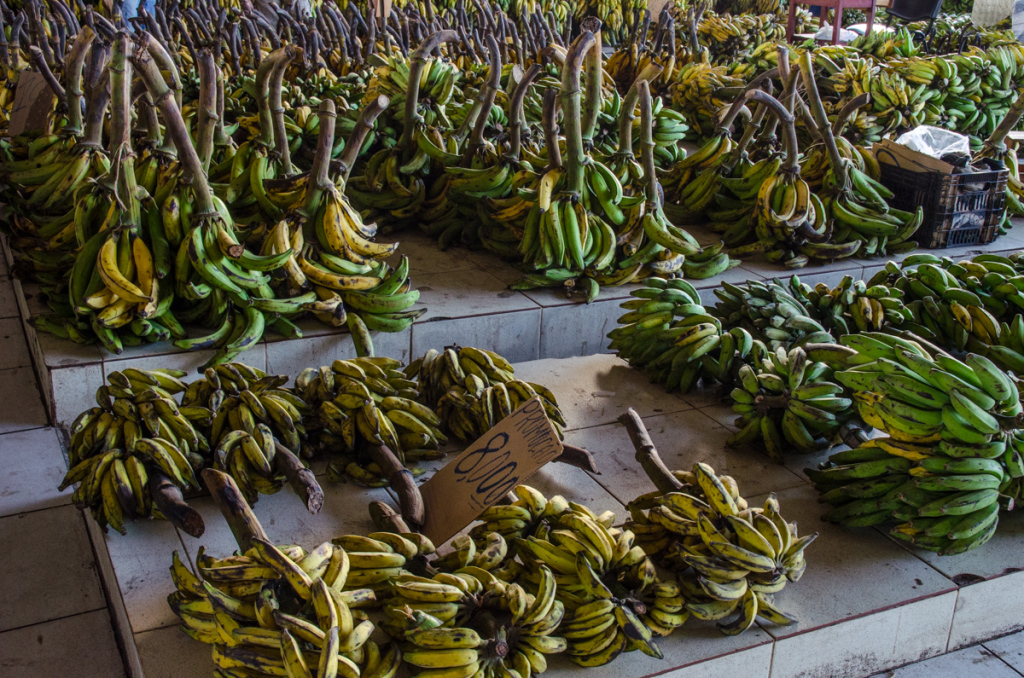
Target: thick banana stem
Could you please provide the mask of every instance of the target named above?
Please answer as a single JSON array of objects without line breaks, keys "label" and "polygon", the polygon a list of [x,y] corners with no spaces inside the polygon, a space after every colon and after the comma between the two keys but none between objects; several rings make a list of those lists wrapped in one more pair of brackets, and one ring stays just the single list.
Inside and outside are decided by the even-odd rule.
[{"label": "thick banana stem", "polygon": [[459,35],[450,29],[436,32],[424,40],[412,55],[406,95],[406,102],[403,133],[398,145],[403,155],[403,161],[407,162],[411,157],[414,151],[413,135],[422,119],[417,110],[419,94],[420,77],[429,57],[441,44],[455,40]]},{"label": "thick banana stem", "polygon": [[683,485],[664,464],[641,418],[632,407],[626,412],[619,417],[619,421],[625,426],[636,451],[636,459],[658,490],[664,493],[677,492]]},{"label": "thick banana stem", "polygon": [[269,540],[262,526],[243,496],[233,478],[227,474],[212,468],[207,468],[202,473],[203,480],[231,530],[242,553],[250,550],[254,539]]},{"label": "thick banana stem", "polygon": [[81,29],[66,56],[65,63],[65,68],[68,122],[64,129],[65,133],[77,136],[82,133],[82,99],[83,95],[82,86],[83,71],[85,60],[89,53],[95,34],[90,27],[86,26]]},{"label": "thick banana stem", "polygon": [[218,117],[217,113],[216,74],[218,70],[211,51],[207,47],[199,50],[199,69],[200,87],[199,98],[197,103],[198,115],[196,138],[196,150],[203,167],[204,172],[208,172],[212,158],[215,126]]},{"label": "thick banana stem", "polygon": [[799,176],[799,150],[795,126],[795,117],[788,111],[784,105],[768,93],[761,90],[752,90],[744,95],[745,100],[754,100],[770,109],[783,126],[784,146],[786,153],[786,159],[781,170],[787,172],[794,176]]},{"label": "thick banana stem", "polygon": [[584,59],[588,51],[595,47],[596,39],[592,32],[586,31],[579,35],[573,43],[567,55],[565,64],[562,71],[562,81],[561,100],[563,112],[563,123],[566,149],[567,191],[581,196],[585,188],[584,163],[586,158],[583,143],[581,120],[581,95],[580,78]]},{"label": "thick banana stem", "polygon": [[556,121],[558,106],[558,91],[552,87],[545,91],[543,101],[542,126],[543,126],[548,154],[548,169],[558,168],[562,166],[561,152],[559,147]]},{"label": "thick banana stem", "polygon": [[138,198],[134,164],[135,154],[131,144],[130,112],[131,108],[131,67],[126,56],[129,48],[127,33],[119,32],[115,37],[109,71],[110,71],[111,145],[110,157],[116,178],[115,196],[121,211],[121,225],[135,230],[141,223],[141,205]]},{"label": "thick banana stem", "polygon": [[185,503],[181,490],[165,475],[159,471],[149,470],[149,490],[154,505],[170,523],[193,538],[200,538],[205,533],[205,524],[200,513]]},{"label": "thick banana stem", "polygon": [[389,505],[379,501],[371,501],[369,505],[369,512],[372,520],[376,528],[381,531],[396,533],[406,533],[412,531],[398,512],[397,512]]},{"label": "thick banana stem", "polygon": [[523,76],[516,88],[510,101],[508,117],[511,126],[510,131],[510,141],[508,157],[514,160],[518,160],[521,152],[521,138],[524,121],[523,110],[526,95],[532,84],[539,76],[543,69],[539,63],[533,63]]},{"label": "thick banana stem", "polygon": [[144,33],[141,37],[143,41],[143,46],[157,63],[160,71],[167,71],[171,79],[170,87],[174,93],[175,102],[179,109],[182,107],[182,84],[178,69],[170,55],[161,42],[148,33]]},{"label": "thick banana stem", "polygon": [[168,137],[172,138],[181,164],[191,181],[191,186],[195,199],[194,216],[199,217],[216,213],[212,194],[200,160],[195,148],[192,144],[179,108],[175,104],[173,94],[164,79],[150,52],[136,49],[132,58],[133,64],[146,84],[151,96],[161,112],[167,131]]},{"label": "thick banana stem", "polygon": [[645,80],[637,83],[641,125],[641,159],[645,175],[645,199],[651,205],[658,205],[659,197],[658,183],[654,154],[655,143],[653,139],[653,123],[652,100],[650,93],[649,83]]},{"label": "thick banana stem", "polygon": [[830,125],[816,84],[810,52],[805,52],[800,58],[799,66],[807,95],[811,112],[818,131],[822,136],[834,171],[842,189],[848,185],[849,179],[842,163],[842,159]]},{"label": "thick banana stem", "polygon": [[594,456],[589,450],[568,444],[562,443],[562,453],[554,461],[577,467],[583,470],[596,475],[601,475]]},{"label": "thick banana stem", "polygon": [[274,66],[270,76],[270,97],[269,104],[272,117],[276,150],[285,177],[296,173],[291,161],[289,142],[285,126],[284,116],[285,112],[282,101],[282,88],[284,73],[286,69],[296,56],[300,56],[300,50],[289,44],[284,50],[284,54]]},{"label": "thick banana stem", "polygon": [[489,75],[488,80],[479,96],[482,100],[482,104],[463,158],[463,164],[468,166],[470,161],[477,151],[485,145],[484,132],[496,95],[501,86],[501,78],[502,62],[497,40],[490,32],[487,36],[487,41],[489,60]]},{"label": "thick banana stem", "polygon": [[633,156],[632,128],[635,118],[634,112],[639,96],[639,87],[641,82],[650,82],[659,76],[663,70],[662,66],[654,62],[649,62],[636,77],[621,104],[619,124],[619,135],[617,155],[624,157]]},{"label": "thick banana stem", "polygon": [[225,83],[224,70],[220,68],[216,68],[217,76],[216,91],[217,101],[217,116],[214,135],[214,142],[215,146],[227,146],[232,144],[230,136],[226,134],[224,117],[225,103]]},{"label": "thick banana stem", "polygon": [[418,529],[424,525],[425,519],[425,512],[424,503],[419,488],[416,484],[411,472],[405,467],[392,450],[386,446],[369,445],[367,449],[368,454],[381,469],[381,475],[387,479],[398,498],[402,515],[406,523]]},{"label": "thick banana stem", "polygon": [[64,88],[60,85],[46,61],[43,53],[36,45],[29,45],[30,60],[46,81],[48,86],[53,92],[62,106],[66,106],[67,101]]},{"label": "thick banana stem", "polygon": [[581,24],[581,29],[593,33],[595,40],[595,44],[587,53],[584,66],[586,73],[587,86],[586,97],[583,111],[582,132],[585,147],[589,148],[592,144],[593,138],[598,126],[598,119],[602,103],[603,68],[602,41],[601,31],[602,23],[597,17],[587,16]]},{"label": "thick banana stem", "polygon": [[306,467],[300,459],[285,447],[275,441],[274,471],[285,476],[298,496],[303,499],[309,512],[315,515],[321,511],[324,500],[324,493],[312,470]]},{"label": "thick banana stem", "polygon": [[267,150],[274,148],[274,129],[270,103],[270,77],[276,64],[284,57],[284,50],[280,49],[273,52],[261,62],[255,76],[257,111],[260,133],[255,143]]},{"label": "thick banana stem", "polygon": [[[314,218],[324,192],[332,187],[329,175],[331,153],[333,148],[336,125],[336,109],[333,101],[329,98],[322,101],[318,110],[319,122],[319,129],[318,140],[313,162],[310,172],[310,180],[305,192],[303,207],[301,211],[309,219]],[[337,189],[344,190],[344,184]]]},{"label": "thick banana stem", "polygon": [[864,92],[845,103],[838,113],[836,119],[833,123],[832,130],[834,136],[841,136],[848,122],[858,109],[869,103],[871,99],[871,93]]},{"label": "thick banana stem", "polygon": [[1024,92],[1023,90],[1011,105],[1009,110],[1002,120],[993,131],[986,143],[987,146],[991,146],[1000,151],[1005,151],[1004,140],[1008,133],[1016,127],[1024,114]]},{"label": "thick banana stem", "polygon": [[99,81],[93,87],[86,107],[87,113],[86,122],[83,137],[77,144],[98,148],[102,147],[103,128],[110,96],[109,69],[104,65],[100,71]]},{"label": "thick banana stem", "polygon": [[348,139],[340,161],[341,169],[341,181],[339,189],[343,190],[367,135],[372,129],[376,118],[386,109],[390,102],[387,96],[379,95],[378,97],[364,106],[359,118]]}]

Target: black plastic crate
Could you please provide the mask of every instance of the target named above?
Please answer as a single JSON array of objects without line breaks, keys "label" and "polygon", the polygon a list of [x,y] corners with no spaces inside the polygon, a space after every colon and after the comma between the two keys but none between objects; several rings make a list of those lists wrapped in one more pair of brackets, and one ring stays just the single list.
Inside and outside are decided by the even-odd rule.
[{"label": "black plastic crate", "polygon": [[918,172],[881,162],[881,182],[895,194],[890,203],[894,208],[912,212],[919,206],[923,208],[924,216],[922,225],[914,237],[921,247],[936,249],[990,243],[997,237],[1004,211],[1005,191],[1009,173],[1006,169],[960,174],[945,174],[938,172]]}]

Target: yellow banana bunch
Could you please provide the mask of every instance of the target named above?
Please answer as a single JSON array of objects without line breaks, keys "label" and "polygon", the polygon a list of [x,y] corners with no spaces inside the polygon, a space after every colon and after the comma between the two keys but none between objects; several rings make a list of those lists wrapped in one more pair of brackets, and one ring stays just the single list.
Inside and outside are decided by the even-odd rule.
[{"label": "yellow banana bunch", "polygon": [[690,472],[673,472],[682,485],[678,491],[664,494],[657,492],[639,498],[629,505],[631,518],[623,528],[636,533],[638,542],[649,555],[679,573],[678,587],[689,615],[700,620],[723,620],[737,615],[729,621],[720,621],[719,628],[728,635],[736,635],[750,628],[758,618],[773,624],[793,624],[797,619],[777,609],[773,603],[773,594],[783,589],[786,583],[799,581],[806,567],[804,551],[818,533],[797,538],[795,524],[788,524],[779,512],[779,502],[773,493],[762,507],[751,507],[740,494],[737,483],[730,476],[718,475],[707,464],[697,463]]}]

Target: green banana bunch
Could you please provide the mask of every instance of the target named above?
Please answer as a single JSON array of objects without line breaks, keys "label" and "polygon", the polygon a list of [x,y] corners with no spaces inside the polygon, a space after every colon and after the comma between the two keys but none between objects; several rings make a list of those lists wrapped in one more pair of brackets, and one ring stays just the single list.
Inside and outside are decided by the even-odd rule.
[{"label": "green banana bunch", "polygon": [[781,347],[773,351],[754,349],[752,363],[741,366],[738,371],[737,386],[730,394],[734,412],[739,416],[735,423],[739,430],[728,437],[728,445],[750,443],[760,439],[770,457],[781,464],[787,444],[803,454],[829,447],[836,442],[840,426],[854,415],[853,400],[846,396],[844,387],[832,381],[832,370],[826,363],[809,359],[804,348],[797,346],[787,350]]},{"label": "green banana bunch", "polygon": [[898,522],[889,532],[895,538],[948,556],[982,546],[995,532],[1000,505],[1011,506],[1020,488],[1019,477],[1024,470],[1015,444],[1022,413],[1017,382],[985,357],[969,353],[963,362],[920,339],[864,332],[844,338],[846,369],[836,372],[835,378],[852,390],[863,422],[887,432],[887,436],[871,439],[855,449],[833,455],[823,469],[807,471],[822,493],[821,500],[833,506],[823,519],[852,526]]},{"label": "green banana bunch", "polygon": [[620,305],[629,312],[618,319],[620,326],[609,332],[610,348],[633,366],[645,370],[656,383],[661,383],[670,391],[688,392],[705,373],[704,359],[721,346],[721,352],[709,375],[718,378],[728,373],[736,352],[727,348],[733,343],[743,357],[750,349],[749,335],[732,336],[723,343],[722,322],[703,308],[697,290],[685,280],[652,277],[645,281],[646,287],[631,292],[631,299]]},{"label": "green banana bunch", "polygon": [[376,627],[361,608],[374,602],[373,591],[348,587],[352,556],[343,548],[327,542],[309,551],[295,545],[280,547],[258,537],[244,554],[213,559],[200,548],[193,571],[174,553],[170,571],[177,590],[168,597],[169,604],[182,623],[180,628],[193,639],[213,645],[213,662],[220,671],[245,671],[285,675],[333,677],[368,675],[377,678],[393,678],[401,663],[401,650],[393,643],[382,649],[370,637]]},{"label": "green banana bunch", "polygon": [[681,605],[681,613],[702,620],[723,620],[737,614],[731,621],[719,621],[719,630],[728,635],[737,635],[751,627],[758,618],[771,624],[790,625],[798,620],[774,606],[774,594],[783,589],[787,582],[798,582],[806,569],[805,550],[817,537],[817,533],[798,537],[795,523],[787,523],[781,515],[778,499],[771,493],[762,508],[752,507],[740,494],[738,485],[732,477],[718,474],[707,464],[697,463],[690,472],[673,472],[682,485],[678,491],[664,494],[657,492],[640,497],[627,505],[631,516],[622,529],[635,533],[637,543],[649,556],[677,573],[680,594],[674,602]]},{"label": "green banana bunch", "polygon": [[722,283],[721,287],[713,291],[719,300],[714,313],[728,329],[741,328],[772,351],[782,348],[787,351],[792,347],[810,343],[827,343],[835,341],[830,332],[834,328],[828,321],[828,316],[817,308],[814,302],[814,297],[828,289],[824,286],[816,290],[811,288],[794,275],[785,283],[779,280],[763,281],[748,281],[742,284]]}]

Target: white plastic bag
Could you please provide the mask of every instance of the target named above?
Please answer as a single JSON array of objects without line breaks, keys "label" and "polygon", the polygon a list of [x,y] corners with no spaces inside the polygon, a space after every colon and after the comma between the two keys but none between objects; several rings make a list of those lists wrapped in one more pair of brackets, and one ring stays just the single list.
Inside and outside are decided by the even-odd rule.
[{"label": "white plastic bag", "polygon": [[986,27],[991,26],[1010,16],[1013,10],[1014,0],[974,0],[973,10],[971,15],[973,24],[979,27]]},{"label": "white plastic bag", "polygon": [[938,159],[948,153],[957,153],[970,154],[969,138],[964,135],[944,129],[930,126],[920,126],[896,138],[896,142],[913,150]]},{"label": "white plastic bag", "polygon": [[[814,37],[815,40],[824,41],[831,41],[833,36],[833,27],[823,23],[821,27],[817,32]],[[848,43],[859,36],[856,32],[841,28],[839,34],[839,40],[843,43]]]}]

